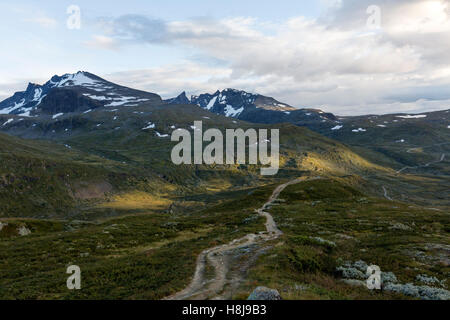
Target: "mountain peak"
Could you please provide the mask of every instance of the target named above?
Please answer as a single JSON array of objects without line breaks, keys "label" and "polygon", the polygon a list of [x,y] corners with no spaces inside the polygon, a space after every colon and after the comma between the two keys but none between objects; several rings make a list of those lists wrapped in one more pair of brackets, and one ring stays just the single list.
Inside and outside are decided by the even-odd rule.
[{"label": "mountain peak", "polygon": [[163,101],[169,104],[191,104],[191,102],[189,98],[187,96],[185,91],[184,91],[176,97],[165,100]]},{"label": "mountain peak", "polygon": [[161,98],[155,94],[124,87],[112,83],[86,71],[79,71],[75,73],[68,73],[61,76],[55,75],[43,85],[29,83],[25,91],[15,93],[12,97],[0,102],[0,114],[12,114],[24,116],[36,115],[37,111],[51,114],[81,111],[101,107],[131,106],[146,102],[161,102]]},{"label": "mountain peak", "polygon": [[273,98],[260,95],[232,88],[228,88],[221,91],[217,90],[214,94],[202,94],[198,96],[192,96],[191,103],[199,106],[209,111],[231,117],[239,118],[243,114],[249,112],[254,109],[263,109],[284,112],[297,110],[296,109],[284,103],[279,102]]}]

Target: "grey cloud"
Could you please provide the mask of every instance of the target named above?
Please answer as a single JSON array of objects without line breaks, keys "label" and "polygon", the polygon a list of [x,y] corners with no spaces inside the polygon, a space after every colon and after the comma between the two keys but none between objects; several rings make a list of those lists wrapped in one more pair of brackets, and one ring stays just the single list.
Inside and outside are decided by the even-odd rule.
[{"label": "grey cloud", "polygon": [[171,37],[165,21],[157,19],[153,19],[140,15],[124,15],[113,19],[111,18],[103,18],[99,19],[99,22],[106,31],[108,35],[116,38],[122,41],[133,41],[153,43],[170,43]]},{"label": "grey cloud", "polygon": [[141,43],[160,44],[168,44],[173,43],[178,40],[184,40],[188,41],[192,39],[213,39],[213,38],[225,40],[229,38],[237,38],[232,32],[218,20],[206,17],[198,17],[182,22],[169,22],[159,19],[155,19],[140,15],[132,14],[134,15],[123,15],[116,18],[100,18],[99,23],[108,35],[122,41],[132,41]]},{"label": "grey cloud", "polygon": [[[181,65],[130,75],[129,81],[142,84],[144,89],[151,89],[162,94],[174,95],[179,91],[211,92],[223,87],[235,87],[274,96],[290,105],[319,107],[327,104],[328,110],[341,114],[360,114],[370,112],[407,111],[419,109],[428,110],[447,106],[449,95],[447,90],[450,61],[450,30],[444,22],[444,28],[418,33],[405,30],[401,20],[411,9],[415,18],[418,10],[414,6],[425,2],[417,0],[380,1],[376,0],[342,0],[340,6],[332,8],[322,17],[316,21],[300,17],[272,27],[270,36],[260,31],[258,22],[252,24],[242,20],[217,20],[205,18],[197,18],[184,21],[168,22],[135,15],[111,19],[105,24],[108,35],[117,40],[156,44],[185,46],[196,49],[198,55],[187,57],[191,64],[187,66]],[[379,5],[382,11],[383,30],[375,34],[368,33],[366,26],[367,15],[366,10],[369,5]],[[202,75],[194,79],[194,75]]]},{"label": "grey cloud", "polygon": [[422,99],[430,101],[450,100],[450,84],[446,85],[441,85],[421,87],[419,86],[415,87],[401,88],[396,88],[394,94],[391,94],[384,97],[384,100],[394,102],[394,101],[405,102],[414,102]]}]

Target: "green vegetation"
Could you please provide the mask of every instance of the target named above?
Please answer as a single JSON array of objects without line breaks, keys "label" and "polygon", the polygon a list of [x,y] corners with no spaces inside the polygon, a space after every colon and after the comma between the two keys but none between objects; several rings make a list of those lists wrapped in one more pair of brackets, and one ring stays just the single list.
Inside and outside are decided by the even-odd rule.
[{"label": "green vegetation", "polygon": [[284,235],[261,257],[250,271],[248,279],[236,297],[243,297],[250,293],[256,286],[262,285],[277,289],[285,299],[377,299],[406,298],[402,296],[387,292],[373,292],[364,287],[352,286],[343,282],[342,277],[336,268],[346,262],[364,261],[368,264],[378,265],[383,272],[393,272],[401,283],[416,283],[416,277],[423,273],[444,281],[443,285],[449,285],[450,268],[446,251],[450,243],[449,231],[450,221],[448,213],[426,209],[416,206],[369,197],[343,183],[328,179],[323,179],[290,186],[282,192],[280,198],[286,200],[270,210]]},{"label": "green vegetation", "polygon": [[[255,215],[254,210],[272,193],[273,185],[261,189],[244,192],[233,201],[224,203],[201,211],[174,215],[146,212],[139,215],[127,215],[127,210],[119,213],[125,217],[105,220],[101,222],[59,221],[0,219],[0,222],[9,224],[0,231],[0,298],[8,299],[160,299],[181,289],[188,284],[194,272],[194,265],[198,254],[206,248],[228,242],[237,237],[264,229],[262,219]],[[82,291],[69,291],[66,287],[66,268],[73,264],[80,266],[82,273]],[[31,231],[31,235],[20,237],[17,233],[17,228],[24,226]]]}]

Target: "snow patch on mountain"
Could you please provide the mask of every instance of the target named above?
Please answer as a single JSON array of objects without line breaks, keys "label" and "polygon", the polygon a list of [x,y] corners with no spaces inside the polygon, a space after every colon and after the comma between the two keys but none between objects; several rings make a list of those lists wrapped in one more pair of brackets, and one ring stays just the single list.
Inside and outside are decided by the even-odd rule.
[{"label": "snow patch on mountain", "polygon": [[155,124],[151,122],[148,122],[146,127],[142,128],[142,130],[154,129],[155,128]]},{"label": "snow patch on mountain", "polygon": [[54,83],[54,87],[76,86],[81,86],[85,85],[92,86],[96,86],[100,83],[98,81],[94,80],[87,76],[82,72],[81,71],[74,74],[68,74],[64,75],[60,81],[55,83],[56,82],[52,82],[53,85]]},{"label": "snow patch on mountain", "polygon": [[408,115],[404,116],[397,116],[397,118],[410,119],[416,119],[425,118],[428,116],[426,115]]},{"label": "snow patch on mountain", "polygon": [[14,119],[8,119],[5,123],[4,122],[2,126],[4,126],[14,121]]},{"label": "snow patch on mountain", "polygon": [[230,117],[235,117],[242,113],[244,111],[244,107],[238,108],[240,109],[234,109],[233,106],[229,105],[227,105],[224,111],[225,111],[225,116]]},{"label": "snow patch on mountain", "polygon": [[209,110],[213,107],[216,102],[218,97],[213,97],[215,98],[212,98],[206,107],[207,110]]}]

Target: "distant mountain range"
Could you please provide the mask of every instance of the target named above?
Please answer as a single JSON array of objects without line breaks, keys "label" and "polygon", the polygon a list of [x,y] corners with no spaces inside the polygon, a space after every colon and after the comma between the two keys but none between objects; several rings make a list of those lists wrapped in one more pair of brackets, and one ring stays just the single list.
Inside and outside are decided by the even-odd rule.
[{"label": "distant mountain range", "polygon": [[[286,297],[319,298],[399,298],[399,292],[384,290],[376,294],[352,284],[362,283],[368,262],[380,265],[392,281],[391,288],[403,287],[408,296],[412,289],[445,299],[449,296],[443,282],[448,265],[448,214],[450,206],[450,110],[417,114],[400,114],[341,117],[315,109],[296,109],[273,98],[232,89],[187,98],[184,92],[175,98],[164,100],[157,94],[120,86],[87,72],[55,76],[43,85],[33,84],[0,103],[0,258],[3,263],[0,278],[0,299],[161,299],[184,289],[195,272],[196,261],[205,261],[202,277],[208,276],[205,293],[232,291],[236,299],[246,298],[249,283],[287,288]],[[276,176],[261,176],[259,165],[238,164],[234,165],[207,164],[175,165],[170,157],[175,143],[169,137],[174,130],[182,128],[194,133],[199,129],[192,125],[195,120],[203,121],[202,129],[280,129],[280,170]],[[81,263],[88,276],[82,290],[68,290],[61,280],[67,265]],[[254,213],[271,213],[284,236],[277,242],[267,231],[266,221]],[[224,258],[227,272],[215,267]],[[299,281],[305,290],[289,285]],[[214,288],[219,281],[225,290]],[[216,252],[219,260],[209,259]]]},{"label": "distant mountain range", "polygon": [[[290,123],[299,126],[308,128],[321,134],[347,144],[361,146],[383,152],[386,145],[395,148],[400,145],[410,148],[415,148],[425,145],[436,145],[448,142],[450,135],[450,114],[448,110],[418,114],[399,114],[340,117],[321,110],[305,108],[298,109],[270,97],[234,89],[219,90],[212,94],[206,93],[188,98],[185,92],[174,98],[164,100],[157,94],[134,89],[115,84],[88,72],[81,71],[74,74],[55,75],[43,85],[30,83],[25,91],[15,93],[12,97],[0,102],[0,130],[19,136],[35,137],[33,128],[44,122],[60,119],[72,119],[71,126],[76,116],[83,115],[96,110],[108,112],[117,110],[135,112],[135,107],[156,106],[164,107],[173,106],[192,106],[201,108],[204,112],[192,111],[200,116],[205,113],[260,124]],[[401,154],[394,156],[402,163],[412,163]],[[45,134],[57,134],[58,131],[49,126]]]}]

